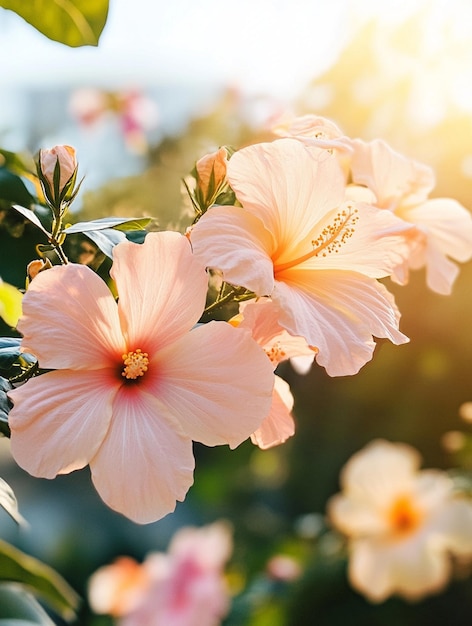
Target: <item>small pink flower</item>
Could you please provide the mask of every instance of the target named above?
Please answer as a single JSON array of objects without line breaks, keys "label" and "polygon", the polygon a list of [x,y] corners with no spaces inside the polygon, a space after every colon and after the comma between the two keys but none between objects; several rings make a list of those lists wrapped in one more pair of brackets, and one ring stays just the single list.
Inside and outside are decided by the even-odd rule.
[{"label": "small pink flower", "polygon": [[[131,581],[128,571],[124,572],[122,560],[98,570],[89,580],[89,599],[93,610],[98,613],[108,613],[119,617],[119,626],[218,626],[229,609],[229,593],[224,578],[224,567],[231,554],[232,544],[230,531],[224,523],[216,523],[199,529],[187,527],[177,532],[172,540],[167,554],[159,553],[150,554],[141,566],[133,562]],[[129,601],[123,608],[123,597]],[[119,606],[119,613],[114,609]],[[142,581],[139,585],[138,575]]]},{"label": "small pink flower", "polygon": [[124,241],[115,247],[112,273],[119,296],[118,304],[102,279],[86,266],[70,264],[39,273],[24,296],[23,317],[19,324],[25,348],[37,356],[41,368],[56,370],[36,377],[10,393],[15,406],[10,413],[11,449],[17,463],[33,475],[48,478],[90,465],[93,483],[103,500],[112,508],[140,523],[155,521],[175,509],[176,500],[183,500],[193,481],[192,439],[210,446],[225,444],[236,447],[258,428],[270,409],[273,384],[273,370],[264,352],[249,334],[220,321],[194,327],[203,312],[207,287],[207,273],[193,255],[187,238],[174,232],[150,233],[142,245]]},{"label": "small pink flower", "polygon": [[282,139],[269,143],[256,144],[236,152],[228,162],[227,178],[242,206],[214,206],[204,214],[189,233],[194,251],[206,266],[221,270],[227,283],[245,287],[259,296],[270,296],[279,309],[278,323],[292,335],[302,337],[317,350],[316,360],[331,375],[355,374],[371,357],[375,346],[372,336],[388,338],[395,343],[405,343],[407,339],[398,329],[399,313],[389,292],[375,279],[389,275],[405,258],[408,250],[401,233],[411,227],[389,212],[345,199],[346,190],[343,174],[335,156],[324,150],[308,147],[295,139]]},{"label": "small pink flower", "polygon": [[347,536],[350,554],[348,575],[352,586],[373,602],[382,602],[394,593],[410,600],[416,600],[445,587],[452,573],[451,555],[472,558],[472,503],[456,495],[453,482],[445,473],[438,470],[419,470],[420,458],[416,450],[404,444],[395,444],[382,440],[375,440],[351,457],[341,473],[341,492],[332,497],[328,505],[329,516],[334,526]]}]

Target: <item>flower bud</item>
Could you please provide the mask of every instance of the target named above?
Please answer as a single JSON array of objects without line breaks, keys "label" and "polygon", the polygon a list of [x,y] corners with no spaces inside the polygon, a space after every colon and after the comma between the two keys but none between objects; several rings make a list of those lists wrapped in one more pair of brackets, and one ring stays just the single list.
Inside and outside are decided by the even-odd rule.
[{"label": "flower bud", "polygon": [[199,206],[203,212],[216,201],[217,197],[228,188],[226,177],[226,173],[228,160],[228,150],[222,146],[219,150],[204,156],[197,161],[195,165],[195,174],[196,182],[195,197]]},{"label": "flower bud", "polygon": [[47,149],[39,150],[38,175],[42,184],[43,190],[48,201],[54,208],[59,208],[62,203],[71,201],[74,192],[74,188],[77,172],[77,167],[76,151],[72,146],[62,145]]},{"label": "flower bud", "polygon": [[52,262],[48,259],[45,260],[41,259],[37,259],[30,262],[27,267],[27,277],[29,282],[37,276],[39,272],[43,271],[52,267]]}]

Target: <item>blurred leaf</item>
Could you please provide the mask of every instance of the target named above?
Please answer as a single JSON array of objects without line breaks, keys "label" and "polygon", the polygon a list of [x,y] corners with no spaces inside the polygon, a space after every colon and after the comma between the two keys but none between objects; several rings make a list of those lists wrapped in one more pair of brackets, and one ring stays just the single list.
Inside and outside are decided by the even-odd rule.
[{"label": "blurred leaf", "polygon": [[8,415],[12,404],[8,398],[7,393],[12,387],[8,380],[0,376],[0,434],[7,437],[10,437],[10,431],[8,423]]},{"label": "blurred leaf", "polygon": [[[79,603],[79,597],[58,573],[40,561],[24,553],[7,543],[0,540],[0,580],[20,583],[28,586],[31,590],[45,601],[60,615],[67,620],[73,619]],[[0,607],[2,606],[0,599]]]},{"label": "blurred leaf", "polygon": [[94,46],[98,45],[99,38],[106,23],[108,12],[109,0],[36,0],[32,2],[24,2],[24,0],[0,0],[0,6],[15,12],[44,35],[51,39],[72,47],[90,45]]},{"label": "blurred leaf", "polygon": [[0,478],[0,505],[12,518],[17,524],[21,525],[26,524],[26,522],[19,512],[17,500],[12,489],[4,480]]},{"label": "blurred leaf", "polygon": [[33,625],[48,626],[54,626],[54,622],[49,617],[33,596],[24,590],[16,586],[12,585],[0,584],[0,626],[29,626]]},{"label": "blurred leaf", "polygon": [[127,231],[144,230],[146,226],[150,223],[151,218],[130,218],[108,217],[90,221],[77,223],[64,229],[64,232],[68,234],[77,233],[85,233],[91,231],[96,231],[106,229],[112,229],[125,232]]},{"label": "blurred leaf", "polygon": [[[15,382],[19,382],[27,378],[36,370],[37,364],[37,360],[35,356],[26,352],[22,352],[21,347],[21,339],[17,337],[0,337],[0,377],[5,377]],[[2,388],[0,383],[0,390]]]},{"label": "blurred leaf", "polygon": [[12,172],[6,167],[0,167],[0,199],[5,200],[9,203],[18,203],[22,205],[29,206],[34,203],[35,200],[20,177]]},{"label": "blurred leaf", "polygon": [[23,295],[16,287],[4,282],[0,279],[0,316],[10,327],[15,328],[22,313],[22,299]]},{"label": "blurred leaf", "polygon": [[29,165],[24,158],[17,153],[1,149],[0,150],[0,164],[15,174],[28,176],[35,175],[35,168],[33,159],[31,157]]},{"label": "blurred leaf", "polygon": [[45,235],[49,237],[50,235],[46,229],[43,226],[36,213],[29,209],[24,207],[17,204],[15,204],[11,207],[22,215],[28,220],[40,229]]}]

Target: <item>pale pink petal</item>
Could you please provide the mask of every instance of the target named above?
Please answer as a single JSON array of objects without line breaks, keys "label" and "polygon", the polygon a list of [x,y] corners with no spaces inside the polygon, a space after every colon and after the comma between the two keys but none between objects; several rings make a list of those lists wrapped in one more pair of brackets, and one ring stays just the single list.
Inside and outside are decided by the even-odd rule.
[{"label": "pale pink petal", "polygon": [[434,174],[431,168],[406,157],[395,151],[383,140],[377,139],[368,143],[357,139],[352,141],[354,152],[351,165],[353,181],[358,184],[364,184],[375,193],[379,207],[395,210],[403,201],[407,200],[410,206],[425,200],[435,184]]},{"label": "pale pink petal", "polygon": [[375,345],[372,336],[386,338],[397,344],[404,343],[409,339],[398,330],[399,314],[391,295],[384,286],[373,279],[358,273],[332,270],[321,271],[313,270],[293,270],[284,271],[276,285],[272,299],[280,306],[281,312],[279,322],[291,334],[304,337],[308,344],[318,349],[316,360],[332,376],[355,374],[372,356]]},{"label": "pale pink petal", "polygon": [[389,531],[388,518],[380,516],[377,507],[372,502],[363,500],[361,496],[353,497],[340,493],[331,497],[327,506],[327,511],[330,521],[336,528],[347,536],[357,537],[367,535],[370,537],[383,534]]},{"label": "pale pink petal", "polygon": [[274,286],[273,265],[270,256],[274,249],[275,244],[271,233],[265,229],[260,219],[243,209],[235,207],[214,207],[207,211],[192,229],[190,233],[190,238],[195,256],[207,267],[221,270],[226,281],[234,285],[243,286],[261,296],[270,295]]},{"label": "pale pink petal", "polygon": [[303,338],[290,335],[278,322],[280,311],[278,306],[268,299],[262,298],[256,301],[253,300],[239,304],[242,320],[239,325],[240,328],[249,328],[256,342],[262,346],[275,366],[280,362],[296,356],[306,356],[312,364],[315,354]]},{"label": "pale pink petal", "polygon": [[217,571],[221,570],[230,557],[233,547],[231,528],[229,524],[221,521],[200,528],[186,527],[179,530],[173,537],[168,550],[170,556],[180,559],[192,558],[201,570],[209,571],[212,570]]},{"label": "pale pink petal", "polygon": [[275,376],[274,388],[272,405],[269,414],[258,429],[251,436],[251,441],[262,449],[267,449],[283,443],[289,438],[294,435],[295,429],[295,424],[291,412],[294,401],[288,383],[278,376]]},{"label": "pale pink petal", "polygon": [[409,540],[400,543],[369,539],[361,539],[353,541],[349,567],[349,580],[354,587],[373,602],[383,602],[389,595],[398,594],[409,600],[417,600],[427,594],[436,592],[443,588],[450,575],[450,560],[443,552],[428,549],[427,542],[423,536],[416,536]]},{"label": "pale pink petal", "polygon": [[141,390],[137,384],[121,387],[113,403],[113,419],[107,434],[96,454],[90,461],[93,482],[100,496],[108,506],[138,523],[148,523],[158,520],[174,510],[177,501],[182,501],[193,482],[194,461],[191,441],[181,430],[178,425],[151,395]]},{"label": "pale pink petal", "polygon": [[291,139],[282,139],[269,143],[254,144],[236,152],[231,158],[228,164],[227,177],[238,199],[244,207],[262,220],[265,226],[274,236],[278,246],[285,256],[290,257],[292,248],[296,248],[299,241],[312,238],[310,234],[314,226],[329,212],[340,205],[344,199],[344,176],[335,157],[327,151],[314,148],[308,148],[298,141]]},{"label": "pale pink petal", "polygon": [[185,337],[159,352],[155,365],[158,375],[150,380],[148,389],[178,421],[184,433],[193,440],[209,445],[229,444],[233,448],[249,437],[259,426],[269,412],[273,386],[273,372],[271,364],[265,353],[252,338],[249,331],[235,328],[225,322],[211,322],[195,328]]},{"label": "pale pink petal", "polygon": [[37,356],[41,367],[47,369],[97,369],[110,366],[117,357],[121,358],[124,348],[124,343],[120,328],[117,307],[113,297],[103,280],[87,266],[75,264],[69,264],[65,266],[58,266],[39,273],[31,283],[23,299],[23,315],[17,327],[24,336],[23,347]]},{"label": "pale pink petal", "polygon": [[450,295],[454,283],[459,273],[459,269],[457,265],[448,259],[434,244],[434,242],[428,241],[424,251],[424,263],[426,266],[426,278],[427,286],[434,292],[444,295]]},{"label": "pale pink petal", "polygon": [[351,140],[344,136],[338,126],[331,121],[325,118],[311,114],[309,114],[289,119],[279,119],[275,125],[271,129],[273,133],[281,137],[293,137],[306,142],[309,145],[313,145],[319,148],[332,149],[339,149],[349,154],[352,150],[351,144]]},{"label": "pale pink petal", "polygon": [[458,497],[451,500],[441,507],[435,520],[435,528],[440,529],[443,539],[443,544],[445,549],[452,552],[457,555],[472,556],[472,505],[470,501]]},{"label": "pale pink petal", "polygon": [[[300,268],[319,269],[343,269],[362,273],[373,278],[380,278],[390,275],[396,266],[404,262],[409,253],[409,245],[405,238],[409,230],[413,228],[411,224],[396,217],[393,213],[362,203],[354,203],[351,210],[353,217],[352,221],[348,224],[351,230],[349,236],[342,240],[342,231],[338,235],[339,245],[333,249],[325,249],[299,265]],[[313,249],[312,241],[305,241],[305,253]],[[318,226],[319,233],[322,229],[323,223]],[[332,215],[332,221],[340,211]],[[275,269],[277,278],[277,265]]]},{"label": "pale pink petal", "polygon": [[67,473],[84,467],[97,451],[107,432],[112,413],[112,403],[119,385],[114,370],[103,370],[88,372],[63,370],[47,373],[31,379],[26,383],[9,393],[15,405],[8,416],[11,430],[11,449],[16,462],[32,475],[51,479],[60,473]]},{"label": "pale pink petal", "polygon": [[472,216],[463,206],[453,199],[445,198],[438,198],[429,200],[405,212],[405,218],[417,225],[426,233],[427,237],[433,240],[440,251],[444,254],[459,262],[468,262],[472,257]]},{"label": "pale pink petal", "polygon": [[140,348],[151,354],[159,348],[172,342],[192,328],[202,314],[205,304],[208,280],[204,267],[193,255],[187,238],[182,235],[170,232],[148,233],[142,245],[124,241],[115,247],[113,265],[110,273],[116,282],[119,298],[119,312],[123,328],[131,349]]}]

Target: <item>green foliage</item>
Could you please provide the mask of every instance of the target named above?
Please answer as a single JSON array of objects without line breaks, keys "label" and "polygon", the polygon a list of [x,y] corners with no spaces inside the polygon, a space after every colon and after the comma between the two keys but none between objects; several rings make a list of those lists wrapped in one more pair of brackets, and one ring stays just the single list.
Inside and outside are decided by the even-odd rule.
[{"label": "green foliage", "polygon": [[54,623],[48,616],[32,595],[21,589],[18,589],[16,586],[0,584],[0,626],[29,626],[33,625],[48,626],[54,626]]},{"label": "green foliage", "polygon": [[72,47],[78,47],[88,45],[97,46],[108,16],[108,0],[35,0],[35,2],[25,2],[21,0],[0,0],[0,6],[15,12],[48,38]]},{"label": "green foliage", "polygon": [[64,229],[65,234],[80,233],[84,233],[90,231],[96,231],[106,229],[114,229],[120,231],[125,231],[144,230],[146,226],[150,223],[151,218],[131,218],[107,217],[89,221],[77,223]]},{"label": "green foliage", "polygon": [[19,524],[24,524],[25,522],[23,518],[18,511],[18,507],[17,500],[12,489],[4,480],[0,478],[0,506],[11,516],[13,520]]},{"label": "green foliage", "polygon": [[[79,602],[79,597],[58,573],[40,561],[24,553],[7,543],[0,540],[0,579],[12,583],[19,583],[25,585],[38,595],[60,615],[65,619],[70,620],[74,618]],[[0,598],[0,618],[2,614],[3,604]],[[4,617],[18,616],[18,612],[13,614]],[[48,622],[36,622],[40,623],[50,623]]]},{"label": "green foliage", "polygon": [[4,378],[0,376],[0,436],[10,437],[10,431],[8,423],[8,416],[10,409],[12,405],[7,396],[7,393],[11,388],[9,381]]},{"label": "green foliage", "polygon": [[14,204],[19,204],[28,207],[34,203],[34,199],[19,176],[10,171],[7,167],[0,167],[0,201],[5,201],[7,205]]}]

